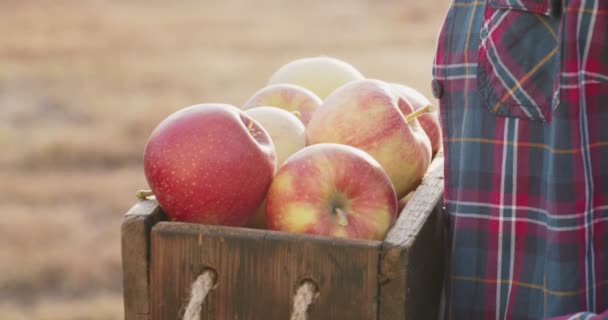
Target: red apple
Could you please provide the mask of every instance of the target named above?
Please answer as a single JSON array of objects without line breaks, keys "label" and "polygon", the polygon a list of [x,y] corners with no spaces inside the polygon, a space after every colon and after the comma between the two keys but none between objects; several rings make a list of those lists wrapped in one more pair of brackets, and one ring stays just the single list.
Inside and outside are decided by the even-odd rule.
[{"label": "red apple", "polygon": [[276,157],[273,145],[268,134],[260,125],[234,106],[221,104],[202,104],[189,107],[176,112],[161,122],[151,135],[144,151],[144,169],[146,178],[162,209],[172,220],[234,226],[244,225],[264,199],[276,168]]},{"label": "red apple", "polygon": [[[428,112],[421,115],[417,118],[421,126],[429,138],[430,139],[433,155],[442,147],[442,136],[439,118],[437,112]],[[408,100],[415,110],[418,110],[424,107],[431,105],[431,102],[420,92],[410,87],[399,84],[393,84],[394,87],[397,93],[401,95]]]},{"label": "red apple", "polygon": [[273,180],[267,195],[266,218],[270,229],[301,233],[380,240],[384,238],[397,216],[397,199],[390,180],[378,162],[365,152],[350,146],[329,143],[309,146],[292,155],[279,169]]},{"label": "red apple", "polygon": [[398,198],[402,198],[419,184],[426,171],[431,159],[431,147],[429,139],[420,126],[416,118],[408,122],[401,110],[413,110],[407,101],[395,94],[391,86],[379,80],[366,79],[351,82],[339,88],[326,99],[321,107],[317,109],[307,127],[307,144],[326,143],[339,143],[353,146],[367,152],[380,163],[392,182],[397,194]]}]

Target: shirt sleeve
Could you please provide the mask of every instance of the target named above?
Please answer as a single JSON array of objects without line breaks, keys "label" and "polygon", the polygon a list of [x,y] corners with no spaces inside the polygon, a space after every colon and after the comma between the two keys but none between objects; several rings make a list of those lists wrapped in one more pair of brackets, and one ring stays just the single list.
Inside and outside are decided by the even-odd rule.
[{"label": "shirt sleeve", "polygon": [[547,319],[548,320],[604,320],[608,319],[608,310],[605,310],[602,314],[597,314],[589,312],[581,312],[574,314],[563,316]]}]

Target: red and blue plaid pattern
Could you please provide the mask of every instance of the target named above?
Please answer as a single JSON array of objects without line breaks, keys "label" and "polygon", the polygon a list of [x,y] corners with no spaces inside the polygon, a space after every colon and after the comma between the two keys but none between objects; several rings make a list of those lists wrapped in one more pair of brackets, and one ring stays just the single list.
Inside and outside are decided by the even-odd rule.
[{"label": "red and blue plaid pattern", "polygon": [[545,319],[555,317],[562,319],[595,319],[608,317],[608,0],[562,0],[559,7],[554,0],[453,0],[440,32],[433,71],[434,79],[443,87],[440,105],[444,136],[445,174],[445,204],[450,236],[449,274],[446,289],[446,319]]}]

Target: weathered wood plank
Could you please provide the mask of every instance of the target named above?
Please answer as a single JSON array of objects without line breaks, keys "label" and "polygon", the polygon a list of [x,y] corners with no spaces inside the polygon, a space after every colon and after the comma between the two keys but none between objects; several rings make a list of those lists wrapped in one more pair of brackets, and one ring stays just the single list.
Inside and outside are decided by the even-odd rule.
[{"label": "weathered wood plank", "polygon": [[205,267],[216,269],[218,276],[217,288],[211,292],[203,308],[202,319],[214,320],[229,319],[247,319],[282,320],[289,319],[293,296],[300,282],[305,279],[312,279],[319,286],[319,295],[310,308],[310,319],[321,320],[327,319],[370,320],[377,319],[378,267],[381,241],[350,240],[259,230],[190,224],[160,222],[152,230],[151,275],[151,320],[176,319],[187,303],[191,284]]},{"label": "weathered wood plank", "polygon": [[123,287],[124,311],[126,320],[149,320],[149,298],[150,294],[149,281],[150,232],[153,226],[158,222],[165,219],[163,214],[155,200],[144,200],[137,203],[125,216],[121,225],[122,251]]},{"label": "weathered wood plank", "polygon": [[442,200],[444,188],[443,181],[443,154],[438,154],[433,161],[426,175],[382,244],[382,252],[380,264],[379,320],[410,319],[436,319],[439,309],[441,287],[443,282],[444,271],[444,231],[442,223]]}]

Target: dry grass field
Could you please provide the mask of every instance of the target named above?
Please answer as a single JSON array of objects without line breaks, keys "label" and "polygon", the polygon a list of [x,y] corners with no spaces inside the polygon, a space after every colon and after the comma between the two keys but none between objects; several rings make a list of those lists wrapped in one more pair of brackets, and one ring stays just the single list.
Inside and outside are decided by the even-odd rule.
[{"label": "dry grass field", "polygon": [[119,228],[122,216],[135,201],[134,190],[146,186],[141,167],[141,155],[147,136],[161,119],[182,107],[201,102],[223,102],[240,105],[256,90],[264,85],[271,73],[282,64],[294,58],[324,54],[338,57],[352,63],[366,76],[412,85],[430,96],[430,73],[436,34],[448,4],[448,0],[332,0],[254,0],[138,1],[94,0],[71,1],[63,0],[1,0],[0,8],[0,176],[0,320],[28,319],[97,320],[122,318],[120,242]]}]

